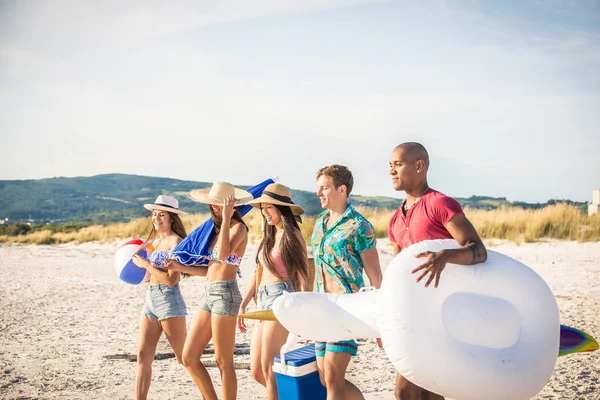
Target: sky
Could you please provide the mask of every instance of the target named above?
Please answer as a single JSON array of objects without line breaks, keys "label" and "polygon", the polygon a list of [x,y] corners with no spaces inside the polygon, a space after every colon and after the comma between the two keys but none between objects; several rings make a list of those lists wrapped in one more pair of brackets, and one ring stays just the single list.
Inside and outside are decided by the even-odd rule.
[{"label": "sky", "polygon": [[431,160],[429,185],[449,195],[463,198],[473,195],[504,197],[511,201],[544,202],[552,198],[591,201],[592,189],[600,187],[600,1],[465,1],[293,0],[149,1],[107,1],[103,2],[10,0],[0,2],[0,180],[87,176],[108,173],[125,173],[199,181],[223,180],[238,184],[252,184],[277,174],[281,183],[295,189],[316,190],[315,173],[321,167],[336,163],[347,165],[354,173],[356,194],[404,197],[392,189],[388,166],[392,149],[404,141],[418,141],[428,149]]}]

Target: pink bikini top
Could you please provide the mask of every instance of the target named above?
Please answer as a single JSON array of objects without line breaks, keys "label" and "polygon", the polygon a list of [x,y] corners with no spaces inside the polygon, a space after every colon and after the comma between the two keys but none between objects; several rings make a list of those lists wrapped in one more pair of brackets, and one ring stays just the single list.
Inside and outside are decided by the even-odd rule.
[{"label": "pink bikini top", "polygon": [[[283,280],[288,280],[289,278],[288,274],[287,269],[283,262],[283,257],[278,247],[274,247],[271,252],[271,260],[277,273],[280,275]],[[259,261],[261,265],[266,266],[264,255],[264,250],[259,253]]]}]

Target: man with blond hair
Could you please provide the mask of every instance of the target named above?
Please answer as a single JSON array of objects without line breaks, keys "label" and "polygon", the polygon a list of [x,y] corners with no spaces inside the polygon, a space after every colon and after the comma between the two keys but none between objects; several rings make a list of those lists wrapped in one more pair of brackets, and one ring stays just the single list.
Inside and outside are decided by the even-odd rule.
[{"label": "man with blond hair", "polygon": [[[425,288],[433,282],[436,289],[440,282],[441,274],[447,263],[463,265],[471,265],[483,262],[487,259],[487,252],[476,230],[466,217],[459,203],[452,198],[430,188],[427,181],[427,173],[429,166],[429,157],[425,148],[420,143],[408,142],[398,145],[391,154],[390,163],[390,173],[394,189],[406,192],[406,199],[392,217],[389,224],[388,235],[393,247],[394,256],[412,244],[427,240],[442,239],[455,239],[462,247],[458,249],[419,253],[416,257],[424,258],[424,262],[411,272],[417,274],[416,283],[426,279]],[[397,374],[395,395],[398,400],[443,400],[442,396],[435,394],[417,386],[406,379],[401,374]]]},{"label": "man with blond hair", "polygon": [[[348,200],[354,184],[352,173],[347,167],[340,165],[332,165],[320,169],[317,173],[318,196],[325,211],[321,214],[314,227],[311,243],[315,265],[315,284],[317,292],[342,293],[356,293],[364,286],[363,271],[365,271],[372,286],[380,288],[382,276],[376,245],[374,229],[370,222],[354,209]],[[356,355],[357,345],[354,340],[320,343],[315,344],[318,371],[322,383],[327,389],[327,400],[363,399],[361,392],[356,386],[345,380],[346,371],[351,357]]]}]

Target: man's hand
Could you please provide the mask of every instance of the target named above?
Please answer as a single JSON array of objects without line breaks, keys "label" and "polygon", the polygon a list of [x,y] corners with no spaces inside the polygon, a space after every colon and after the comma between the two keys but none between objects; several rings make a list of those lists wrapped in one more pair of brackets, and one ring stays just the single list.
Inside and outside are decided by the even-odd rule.
[{"label": "man's hand", "polygon": [[441,274],[447,263],[446,251],[442,250],[437,252],[433,252],[429,251],[417,254],[415,258],[426,258],[425,262],[411,271],[411,274],[424,270],[416,280],[417,284],[430,273],[430,275],[425,284],[425,288],[429,286],[431,282],[435,279],[435,283],[434,287],[437,288],[439,284]]}]

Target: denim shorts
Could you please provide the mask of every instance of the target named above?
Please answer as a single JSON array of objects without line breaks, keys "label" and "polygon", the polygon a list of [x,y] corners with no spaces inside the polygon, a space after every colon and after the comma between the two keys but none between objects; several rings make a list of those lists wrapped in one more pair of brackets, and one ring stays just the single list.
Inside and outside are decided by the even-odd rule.
[{"label": "denim shorts", "polygon": [[210,313],[224,316],[237,317],[242,298],[238,285],[237,280],[225,280],[223,281],[215,281],[205,282],[205,290],[200,309]]},{"label": "denim shorts", "polygon": [[186,316],[187,312],[186,305],[183,299],[180,288],[178,283],[172,288],[165,284],[152,284],[148,285],[145,303],[143,309],[143,313],[154,319],[161,320],[173,317],[182,316]]},{"label": "denim shorts", "polygon": [[259,310],[268,310],[272,309],[274,300],[281,296],[284,290],[288,292],[293,292],[294,290],[291,281],[286,281],[282,282],[276,282],[269,284],[263,285],[259,285],[258,290],[258,294]]}]

